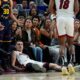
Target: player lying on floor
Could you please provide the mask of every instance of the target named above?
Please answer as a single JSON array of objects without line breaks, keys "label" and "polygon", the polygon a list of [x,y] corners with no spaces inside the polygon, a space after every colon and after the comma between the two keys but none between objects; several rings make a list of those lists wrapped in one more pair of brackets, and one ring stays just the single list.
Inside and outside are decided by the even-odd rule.
[{"label": "player lying on floor", "polygon": [[[68,71],[69,70],[70,73],[73,74],[75,72],[73,66],[71,65],[68,66],[68,69],[67,71],[67,68],[66,67],[62,67],[58,65],[53,63],[41,62],[40,62],[30,59],[28,55],[23,53],[23,47],[24,49],[23,44],[23,42],[21,41],[17,41],[15,45],[16,50],[14,52],[13,50],[12,57],[12,65],[14,68],[15,69],[19,71],[25,71],[27,68],[27,70],[30,69],[30,70],[33,69],[31,70],[37,71],[46,72],[46,70],[50,69],[62,71],[64,75],[65,73],[65,75],[68,74]],[[16,66],[16,64],[17,60],[19,64],[23,66],[22,67],[18,66]]]}]

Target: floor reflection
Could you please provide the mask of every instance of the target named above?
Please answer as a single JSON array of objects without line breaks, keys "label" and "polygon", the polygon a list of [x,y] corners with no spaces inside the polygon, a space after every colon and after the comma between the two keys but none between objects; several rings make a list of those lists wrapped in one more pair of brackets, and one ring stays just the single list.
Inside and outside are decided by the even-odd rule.
[{"label": "floor reflection", "polygon": [[46,74],[41,73],[37,74],[36,73],[34,74],[30,74],[26,73],[28,74],[13,74],[9,75],[11,74],[7,75],[2,75],[0,76],[0,80],[80,80],[80,73],[74,74],[76,75],[63,76],[59,74],[55,73],[57,74],[50,73],[48,74],[44,73]]},{"label": "floor reflection", "polygon": [[80,80],[80,78],[77,78],[73,76],[69,76],[65,77],[67,76],[63,77],[28,77],[24,76],[26,77],[12,77],[12,80]]}]

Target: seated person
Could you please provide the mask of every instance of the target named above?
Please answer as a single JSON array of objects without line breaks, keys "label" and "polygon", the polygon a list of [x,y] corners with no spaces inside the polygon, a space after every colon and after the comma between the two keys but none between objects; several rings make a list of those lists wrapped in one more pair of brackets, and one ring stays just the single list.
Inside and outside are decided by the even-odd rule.
[{"label": "seated person", "polygon": [[[11,63],[13,68],[19,71],[23,71],[29,68],[26,68],[30,66],[32,70],[33,69],[35,71],[46,72],[46,70],[51,69],[57,70],[61,71],[61,66],[57,65],[58,64],[51,63],[41,62],[30,59],[28,55],[23,53],[23,48],[24,50],[23,43],[22,41],[17,41],[15,45],[16,50],[14,52],[13,50],[12,57],[12,63]],[[17,62],[21,65],[23,66],[21,67],[16,65],[16,61]]]}]

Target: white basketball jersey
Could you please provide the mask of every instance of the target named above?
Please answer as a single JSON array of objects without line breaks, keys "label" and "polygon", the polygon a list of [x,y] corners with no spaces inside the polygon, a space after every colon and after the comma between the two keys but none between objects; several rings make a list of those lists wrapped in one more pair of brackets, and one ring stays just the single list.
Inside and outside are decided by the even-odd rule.
[{"label": "white basketball jersey", "polygon": [[24,66],[25,62],[26,60],[26,62],[30,59],[28,55],[25,54],[18,51],[15,51],[16,56],[18,61],[21,65],[23,64]]},{"label": "white basketball jersey", "polygon": [[74,0],[55,0],[56,9],[57,11],[56,10],[57,16],[72,16],[73,18],[74,14]]}]

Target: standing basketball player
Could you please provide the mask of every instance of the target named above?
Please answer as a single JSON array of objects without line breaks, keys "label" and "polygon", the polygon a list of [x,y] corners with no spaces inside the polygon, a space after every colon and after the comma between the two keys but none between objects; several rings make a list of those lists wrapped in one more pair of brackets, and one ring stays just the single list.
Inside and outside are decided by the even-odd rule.
[{"label": "standing basketball player", "polygon": [[[13,3],[12,0],[0,0],[0,50],[1,48],[4,49],[2,50],[9,51],[10,46],[9,48],[11,40],[10,38],[12,37],[10,37],[11,35],[10,27],[9,18],[10,17],[14,20],[19,24],[19,22],[15,17],[12,12]],[[3,56],[3,54],[1,54],[2,52],[0,52],[0,59],[2,58],[5,59],[4,57],[6,56]]]},{"label": "standing basketball player", "polygon": [[[79,10],[79,4],[78,0],[50,0],[49,7],[49,11],[54,14],[56,13],[56,22],[58,34],[60,43],[60,57],[62,60],[62,65],[64,65],[65,61],[64,54],[66,46],[65,43],[65,42],[67,38],[68,45],[68,49],[70,56],[70,61],[68,62],[73,62],[73,58],[74,52],[73,44],[74,30],[74,19]],[[56,12],[54,9],[54,5],[56,8]]]}]

